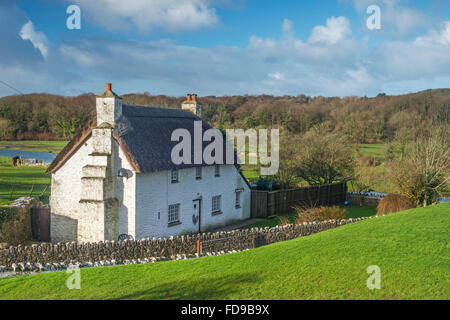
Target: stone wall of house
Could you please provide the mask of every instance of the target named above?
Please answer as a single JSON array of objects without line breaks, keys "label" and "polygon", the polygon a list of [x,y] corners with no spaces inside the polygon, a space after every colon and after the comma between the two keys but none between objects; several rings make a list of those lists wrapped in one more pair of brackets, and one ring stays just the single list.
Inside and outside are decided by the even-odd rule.
[{"label": "stone wall of house", "polygon": [[299,225],[294,224],[269,228],[256,228],[224,232],[196,234],[189,236],[181,236],[166,238],[150,238],[134,241],[125,241],[119,242],[109,241],[94,243],[70,243],[46,244],[27,246],[12,246],[0,250],[0,269],[5,270],[14,269],[16,264],[34,266],[38,265],[43,266],[50,264],[78,264],[82,266],[87,266],[99,262],[103,264],[120,264],[132,261],[150,260],[156,257],[173,259],[177,255],[195,255],[200,247],[200,254],[207,255],[211,252],[227,252],[248,249],[312,234],[369,218],[358,218],[345,220],[333,220],[316,223],[306,223]]},{"label": "stone wall of house", "polygon": [[0,222],[0,243],[18,244],[33,240],[31,228],[31,208],[37,208],[42,207],[42,204],[38,198],[28,197],[21,197],[8,206],[2,206],[1,209],[5,213]]}]

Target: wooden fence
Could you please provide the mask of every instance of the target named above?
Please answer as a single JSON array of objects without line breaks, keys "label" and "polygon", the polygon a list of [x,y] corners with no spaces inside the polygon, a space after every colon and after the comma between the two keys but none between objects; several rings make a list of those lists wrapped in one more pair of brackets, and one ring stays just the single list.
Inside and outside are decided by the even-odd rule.
[{"label": "wooden fence", "polygon": [[36,183],[28,184],[20,184],[18,183],[14,184],[0,183],[0,205],[8,204],[20,197],[38,197],[42,202],[47,204],[49,202],[50,190],[50,184],[40,184]]},{"label": "wooden fence", "polygon": [[329,206],[334,205],[343,204],[346,199],[347,188],[346,183],[341,183],[305,187],[294,189],[279,190],[270,192],[254,190],[251,191],[251,217],[258,218],[266,218],[275,215],[282,215],[292,211],[292,206],[298,205],[311,207],[325,205]]}]

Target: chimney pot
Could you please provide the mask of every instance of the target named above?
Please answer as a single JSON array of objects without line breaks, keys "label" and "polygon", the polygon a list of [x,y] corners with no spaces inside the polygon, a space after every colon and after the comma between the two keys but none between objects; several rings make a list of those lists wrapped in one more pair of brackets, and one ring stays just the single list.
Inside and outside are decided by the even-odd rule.
[{"label": "chimney pot", "polygon": [[187,94],[187,101],[191,101],[191,94]]},{"label": "chimney pot", "polygon": [[197,101],[197,94],[193,94],[192,96],[192,100],[195,101]]},{"label": "chimney pot", "polygon": [[112,85],[111,87],[111,83],[107,83],[106,85],[106,89],[107,91],[111,91]]}]

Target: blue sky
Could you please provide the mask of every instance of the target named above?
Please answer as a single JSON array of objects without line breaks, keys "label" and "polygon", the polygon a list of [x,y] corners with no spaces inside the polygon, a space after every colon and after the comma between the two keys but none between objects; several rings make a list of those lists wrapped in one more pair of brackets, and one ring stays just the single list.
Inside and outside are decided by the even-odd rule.
[{"label": "blue sky", "polygon": [[[264,94],[282,95],[373,96],[379,93],[398,94],[450,86],[450,0],[339,0],[305,1],[291,0],[279,1],[257,0],[67,0],[5,0],[0,3],[0,56],[1,80],[23,93],[42,92],[70,95],[102,91],[105,82],[112,82],[116,93],[146,92],[179,96],[195,91],[200,95]],[[81,11],[81,30],[69,30],[66,26],[67,6],[77,4]],[[378,5],[381,11],[381,30],[369,30],[365,24],[369,16],[366,11],[369,5]],[[0,83],[0,96],[15,94],[12,89]]]}]

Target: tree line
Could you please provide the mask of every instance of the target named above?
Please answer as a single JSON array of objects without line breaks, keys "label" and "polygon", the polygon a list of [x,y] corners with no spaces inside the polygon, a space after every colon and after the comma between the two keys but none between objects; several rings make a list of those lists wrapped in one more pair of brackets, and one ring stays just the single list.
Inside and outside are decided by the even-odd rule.
[{"label": "tree line", "polygon": [[[406,136],[417,129],[450,123],[450,89],[421,91],[417,93],[395,96],[380,94],[375,98],[359,97],[311,97],[303,95],[293,96],[250,95],[217,97],[211,96],[200,98],[203,108],[203,118],[217,128],[270,128],[277,127],[289,134],[304,134],[318,125],[325,124],[332,132],[344,135],[356,143],[363,143],[391,141],[398,135]],[[91,93],[73,97],[45,94],[14,95],[0,98],[0,139],[68,140],[78,133],[95,115],[95,95]],[[184,97],[145,94],[127,94],[122,96],[124,104],[173,108],[179,108]]]}]

